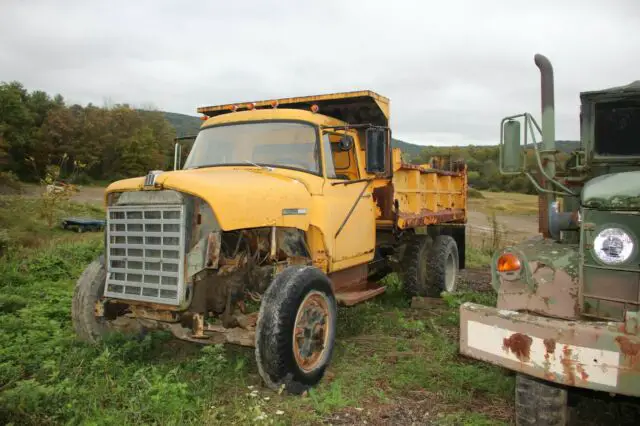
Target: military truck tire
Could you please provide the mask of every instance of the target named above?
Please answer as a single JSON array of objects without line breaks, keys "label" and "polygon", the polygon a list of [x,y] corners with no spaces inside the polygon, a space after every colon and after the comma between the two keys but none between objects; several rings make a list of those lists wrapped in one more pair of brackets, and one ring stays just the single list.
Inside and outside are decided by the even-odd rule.
[{"label": "military truck tire", "polygon": [[427,259],[428,267],[427,265],[428,274],[427,279],[430,283],[428,288],[433,288],[439,295],[442,291],[455,292],[457,285],[457,280],[459,268],[459,259],[457,243],[454,238],[448,235],[439,235],[435,238]]},{"label": "military truck tire", "polygon": [[282,388],[292,394],[301,394],[318,383],[322,378],[332,358],[336,329],[337,305],[330,281],[327,276],[315,267],[296,265],[286,269],[275,277],[262,298],[256,330],[256,343],[255,354],[260,375],[268,387],[277,391]]},{"label": "military truck tire", "polygon": [[569,413],[568,402],[568,391],[560,387],[549,384],[541,380],[519,373],[516,376],[515,400],[516,408],[516,425],[521,426],[563,426],[568,424]]},{"label": "military truck tire", "polygon": [[106,278],[106,270],[104,266],[104,256],[101,256],[89,264],[77,281],[74,292],[72,303],[72,319],[73,327],[77,336],[83,341],[92,343],[96,343],[108,330],[107,325],[96,318],[94,313],[95,303],[103,292]]}]

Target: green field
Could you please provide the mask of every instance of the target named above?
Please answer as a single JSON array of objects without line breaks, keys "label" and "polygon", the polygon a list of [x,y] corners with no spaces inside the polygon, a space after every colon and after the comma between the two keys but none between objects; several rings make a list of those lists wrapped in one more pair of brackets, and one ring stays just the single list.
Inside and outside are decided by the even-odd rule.
[{"label": "green field", "polygon": [[[460,293],[428,310],[413,310],[402,295],[400,282],[392,276],[388,278],[389,291],[380,298],[355,307],[341,309],[335,357],[327,376],[320,386],[303,397],[279,395],[261,386],[251,350],[233,347],[202,347],[175,340],[165,333],[152,333],[137,341],[117,335],[95,347],[77,342],[71,328],[70,310],[73,287],[81,271],[103,248],[102,233],[80,234],[49,228],[39,214],[39,200],[3,196],[0,200],[0,223],[6,230],[4,255],[0,260],[0,327],[4,342],[0,351],[0,424],[75,424],[336,424],[367,420],[370,425],[383,420],[401,424],[412,419],[440,424],[508,424],[512,417],[513,379],[503,370],[460,357],[457,352],[457,306],[464,300],[475,299],[492,303],[492,293]],[[95,205],[68,203],[55,212],[57,218],[67,214],[102,215]],[[476,253],[477,262],[483,262],[486,257]]]}]

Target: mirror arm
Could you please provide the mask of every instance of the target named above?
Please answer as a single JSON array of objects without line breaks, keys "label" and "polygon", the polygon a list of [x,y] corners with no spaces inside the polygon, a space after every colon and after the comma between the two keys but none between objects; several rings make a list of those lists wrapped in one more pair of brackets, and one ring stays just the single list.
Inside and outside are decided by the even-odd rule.
[{"label": "mirror arm", "polygon": [[[543,190],[543,192],[556,194],[565,195],[577,196],[577,194],[559,182],[554,179],[550,178],[545,171],[541,161],[540,152],[538,148],[536,139],[535,138],[535,134],[531,123],[533,123],[539,132],[542,133],[541,129],[533,117],[529,113],[525,113],[525,126],[529,125],[528,126],[531,132],[532,142],[538,167],[542,175],[549,181],[564,191],[566,193],[559,193],[556,191],[547,190]],[[526,148],[526,138],[527,130],[525,127],[525,150]]]},{"label": "mirror arm", "polygon": [[524,172],[525,176],[527,176],[538,192],[539,191],[545,193],[549,193],[562,196],[565,195],[575,195],[573,194],[567,194],[563,192],[560,192],[546,189],[546,188],[541,187],[537,181],[534,176],[533,176],[528,172]]}]

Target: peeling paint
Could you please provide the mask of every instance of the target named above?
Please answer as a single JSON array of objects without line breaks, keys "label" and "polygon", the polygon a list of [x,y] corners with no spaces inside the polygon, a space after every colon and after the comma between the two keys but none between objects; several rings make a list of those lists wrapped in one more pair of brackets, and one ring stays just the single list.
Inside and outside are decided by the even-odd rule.
[{"label": "peeling paint", "polygon": [[624,357],[628,359],[629,363],[632,368],[636,368],[640,363],[640,342],[632,342],[628,337],[624,336],[619,336],[615,338],[615,341],[618,345]]},{"label": "peeling paint", "polygon": [[543,340],[546,349],[546,353],[549,354],[554,354],[556,349],[556,341],[553,339],[544,339],[544,342]]},{"label": "peeling paint", "polygon": [[532,338],[526,335],[519,333],[514,333],[508,338],[503,339],[503,349],[507,352],[511,351],[518,359],[524,362],[529,361],[531,344],[532,344]]}]

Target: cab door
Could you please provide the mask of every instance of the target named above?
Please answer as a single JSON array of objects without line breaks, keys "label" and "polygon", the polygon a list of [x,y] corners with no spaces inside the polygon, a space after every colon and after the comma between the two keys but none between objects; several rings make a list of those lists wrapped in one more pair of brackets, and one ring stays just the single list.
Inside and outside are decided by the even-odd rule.
[{"label": "cab door", "polygon": [[376,240],[376,212],[373,197],[373,181],[369,179],[363,179],[358,162],[356,138],[358,134],[339,132],[325,132],[322,136],[326,178],[323,193],[327,222],[327,242],[333,240],[330,270],[334,271],[367,262],[373,259]]}]

